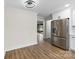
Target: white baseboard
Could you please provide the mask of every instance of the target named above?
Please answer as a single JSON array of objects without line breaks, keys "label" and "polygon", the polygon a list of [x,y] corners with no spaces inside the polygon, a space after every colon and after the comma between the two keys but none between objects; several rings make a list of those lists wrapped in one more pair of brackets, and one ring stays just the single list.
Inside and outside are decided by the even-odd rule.
[{"label": "white baseboard", "polygon": [[27,47],[32,45],[36,45],[37,43],[36,41],[35,43],[31,43],[26,45],[18,46],[20,47],[15,47],[8,49],[5,50],[5,54],[8,50],[9,51],[22,48]]}]

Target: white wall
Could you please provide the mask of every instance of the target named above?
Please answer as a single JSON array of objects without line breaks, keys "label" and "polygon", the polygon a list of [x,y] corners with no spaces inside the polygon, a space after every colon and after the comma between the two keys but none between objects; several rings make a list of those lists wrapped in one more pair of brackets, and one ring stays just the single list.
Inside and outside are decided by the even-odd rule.
[{"label": "white wall", "polygon": [[51,36],[51,24],[52,18],[52,14],[48,15],[50,16],[45,17],[45,37],[47,40],[48,38],[50,42]]},{"label": "white wall", "polygon": [[59,15],[61,18],[68,18],[69,17],[70,19],[70,8],[68,8],[57,12],[53,14],[53,20],[54,20],[58,19]]},{"label": "white wall", "polygon": [[[58,18],[60,15],[60,18],[70,18],[69,21],[69,29],[70,33],[69,31],[70,39],[70,49],[75,50],[75,38],[73,38],[75,34],[74,33],[72,29],[73,23],[75,25],[73,21],[76,19],[73,19],[72,12],[72,8],[70,7],[68,8],[66,8],[62,10],[55,13],[53,13],[53,20],[59,19]],[[75,29],[74,28],[74,30],[75,30]]]},{"label": "white wall", "polygon": [[44,17],[40,16],[37,16],[37,21],[44,21]]},{"label": "white wall", "polygon": [[7,51],[19,48],[26,47],[32,45],[37,44],[37,14],[34,12],[29,11],[16,8],[9,7],[5,7],[5,51]]}]

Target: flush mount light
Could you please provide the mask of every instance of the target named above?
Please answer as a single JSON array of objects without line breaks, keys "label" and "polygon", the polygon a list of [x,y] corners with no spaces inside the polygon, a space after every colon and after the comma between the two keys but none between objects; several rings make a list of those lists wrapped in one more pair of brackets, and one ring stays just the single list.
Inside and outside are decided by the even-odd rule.
[{"label": "flush mount light", "polygon": [[66,4],[65,7],[69,7],[70,5],[71,4]]},{"label": "flush mount light", "polygon": [[24,2],[25,6],[25,7],[29,8],[33,8],[36,4],[37,3],[33,0],[28,0]]}]

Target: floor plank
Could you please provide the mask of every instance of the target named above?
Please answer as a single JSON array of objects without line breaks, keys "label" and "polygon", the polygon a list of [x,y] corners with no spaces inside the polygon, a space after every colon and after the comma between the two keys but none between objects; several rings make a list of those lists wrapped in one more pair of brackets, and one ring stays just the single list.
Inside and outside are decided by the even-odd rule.
[{"label": "floor plank", "polygon": [[66,51],[51,45],[50,43],[44,42],[42,43],[40,43],[36,45],[24,48],[14,50],[6,52],[5,59],[75,59],[74,53],[73,55],[70,51]]}]

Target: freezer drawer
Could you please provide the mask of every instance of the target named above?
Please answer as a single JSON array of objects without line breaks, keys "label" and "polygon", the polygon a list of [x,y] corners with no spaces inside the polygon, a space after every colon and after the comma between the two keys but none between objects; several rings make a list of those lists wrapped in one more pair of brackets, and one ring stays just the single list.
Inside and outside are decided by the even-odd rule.
[{"label": "freezer drawer", "polygon": [[67,49],[66,44],[66,39],[64,38],[54,37],[53,41],[52,39],[52,44],[53,44],[63,49]]}]

